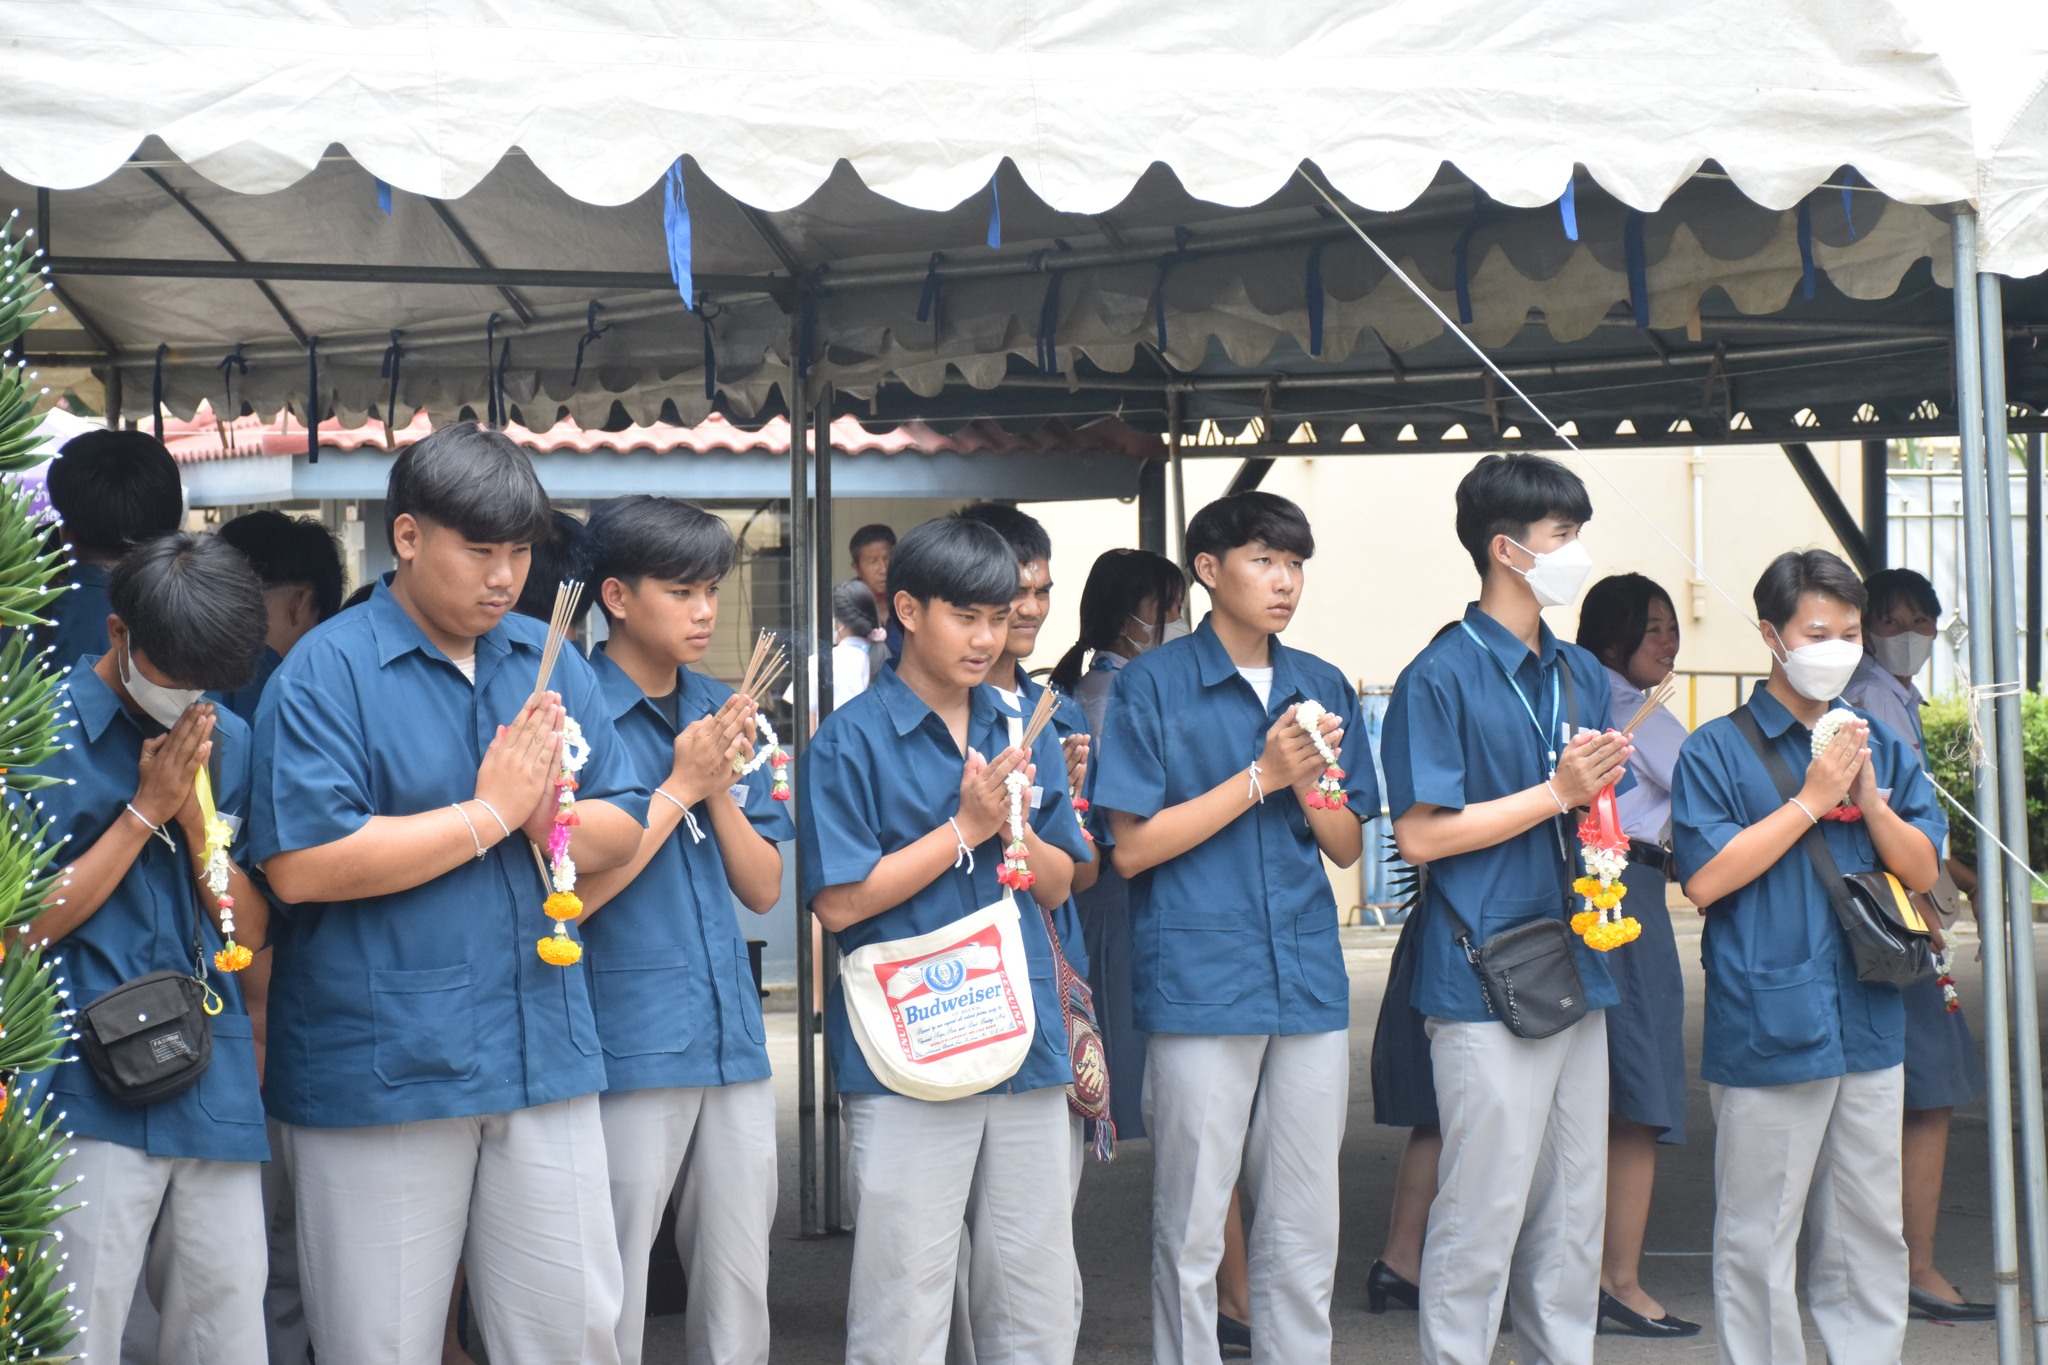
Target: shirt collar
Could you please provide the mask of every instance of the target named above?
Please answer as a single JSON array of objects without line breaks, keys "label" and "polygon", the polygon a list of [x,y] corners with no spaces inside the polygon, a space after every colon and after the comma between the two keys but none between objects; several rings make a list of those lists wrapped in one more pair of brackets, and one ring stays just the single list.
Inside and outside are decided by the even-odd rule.
[{"label": "shirt collar", "polygon": [[[645,704],[667,724],[668,718],[658,699],[644,692],[638,683],[600,647],[589,658],[609,714],[615,722],[631,712],[636,705]],[[678,668],[677,687],[682,705],[677,708],[681,724],[686,725],[713,709],[701,699],[705,680],[687,668]]]},{"label": "shirt collar", "polygon": [[101,656],[85,656],[66,678],[66,687],[73,713],[89,742],[98,742],[116,716],[126,714],[118,697],[107,683],[99,677],[93,666]]},{"label": "shirt collar", "polygon": [[70,582],[77,584],[96,587],[104,589],[110,586],[112,570],[112,566],[76,560],[69,571]]},{"label": "shirt collar", "polygon": [[[1196,653],[1200,680],[1205,687],[1213,687],[1239,675],[1239,667],[1231,658],[1214,631],[1212,611],[1188,637]],[[1274,670],[1268,699],[1272,702],[1284,703],[1300,691],[1291,652],[1276,635],[1269,637],[1269,666]]]},{"label": "shirt collar", "polygon": [[[1483,611],[1476,601],[1468,604],[1462,621],[1479,637],[1482,644],[1511,674],[1533,656],[1527,645],[1498,621]],[[1539,671],[1548,669],[1559,656],[1559,643],[1547,623],[1539,619],[1539,647],[1534,656],[1538,661]]]},{"label": "shirt collar", "polygon": [[[397,601],[390,589],[394,574],[386,574],[376,585],[367,604],[369,622],[377,647],[380,666],[386,666],[407,653],[417,651],[431,658],[452,662],[448,655],[428,639],[418,625]],[[485,678],[484,662],[509,653],[514,642],[502,623],[475,641],[478,680]]]},{"label": "shirt collar", "polygon": [[1784,705],[1768,690],[1766,681],[1758,681],[1753,687],[1749,704],[1760,729],[1767,737],[1775,740],[1785,735],[1792,726],[1799,723]]},{"label": "shirt collar", "polygon": [[[898,660],[890,660],[877,672],[868,689],[878,695],[899,736],[908,736],[935,712],[898,675]],[[970,689],[970,736],[999,717],[999,701],[993,688],[985,685]]]}]

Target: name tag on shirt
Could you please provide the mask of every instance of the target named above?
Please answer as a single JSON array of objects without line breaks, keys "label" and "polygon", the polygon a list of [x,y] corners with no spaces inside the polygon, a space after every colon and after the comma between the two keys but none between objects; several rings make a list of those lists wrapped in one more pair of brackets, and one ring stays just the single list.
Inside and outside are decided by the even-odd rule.
[{"label": "name tag on shirt", "polygon": [[729,789],[729,795],[737,807],[745,810],[752,789],[746,783],[735,783]]},{"label": "name tag on shirt", "polygon": [[1043,800],[1044,792],[1043,786],[1035,785],[1029,789],[1030,807],[1034,810],[1041,809]]}]

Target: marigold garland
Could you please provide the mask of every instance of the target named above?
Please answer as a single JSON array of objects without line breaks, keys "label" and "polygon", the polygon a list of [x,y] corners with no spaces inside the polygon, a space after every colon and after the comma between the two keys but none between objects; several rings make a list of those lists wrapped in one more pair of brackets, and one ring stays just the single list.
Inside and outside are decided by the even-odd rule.
[{"label": "marigold garland", "polygon": [[200,809],[205,838],[203,858],[205,882],[220,908],[220,926],[225,945],[212,957],[215,968],[225,973],[234,973],[250,965],[254,953],[235,941],[234,900],[229,893],[231,866],[227,852],[234,835],[234,827],[217,812],[208,772],[202,764],[195,775],[195,795]]},{"label": "marigold garland", "polygon": [[555,782],[556,808],[547,842],[548,875],[553,888],[542,909],[555,923],[554,933],[538,941],[537,954],[550,965],[569,967],[581,960],[582,945],[568,935],[567,922],[581,913],[582,903],[574,893],[578,872],[569,851],[573,827],[580,823],[575,811],[576,775],[588,761],[590,750],[578,723],[572,718],[565,718],[561,739],[560,772]]},{"label": "marigold garland", "polygon": [[1622,879],[1627,864],[1629,841],[1621,826],[1613,788],[1610,784],[1596,795],[1586,816],[1577,828],[1586,875],[1574,880],[1573,889],[1583,900],[1586,908],[1572,917],[1571,927],[1591,949],[1605,952],[1633,941],[1641,934],[1638,920],[1617,913],[1628,889]]},{"label": "marigold garland", "polygon": [[755,726],[761,741],[750,758],[734,760],[733,771],[736,776],[751,775],[765,763],[772,767],[771,798],[779,802],[789,801],[792,797],[788,771],[790,756],[780,745],[776,732],[765,714],[757,711],[755,715]]},{"label": "marigold garland", "polygon": [[1014,769],[1004,778],[1010,805],[1008,824],[1010,836],[1005,846],[1003,864],[996,875],[999,884],[1017,891],[1027,891],[1034,885],[1036,877],[1027,864],[1024,837],[1024,804],[1030,781],[1022,769]]}]

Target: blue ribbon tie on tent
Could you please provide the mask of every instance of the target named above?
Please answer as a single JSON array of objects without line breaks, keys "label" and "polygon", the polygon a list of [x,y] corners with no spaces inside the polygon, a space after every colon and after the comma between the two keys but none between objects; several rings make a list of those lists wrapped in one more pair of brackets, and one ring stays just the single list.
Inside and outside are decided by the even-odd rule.
[{"label": "blue ribbon tie on tent", "polygon": [[696,311],[702,327],[703,366],[704,376],[704,395],[707,402],[715,402],[717,386],[717,364],[714,333],[711,318],[702,308]]},{"label": "blue ribbon tie on tent", "polygon": [[989,187],[991,196],[990,211],[986,240],[988,246],[992,249],[999,249],[1002,244],[1002,219],[998,178],[999,170],[997,174],[992,174]]},{"label": "blue ribbon tie on tent", "polygon": [[667,172],[664,203],[664,226],[672,278],[686,306],[695,307],[692,253],[692,231],[681,157]]},{"label": "blue ribbon tie on tent", "polygon": [[1473,320],[1469,283],[1470,270],[1469,255],[1471,240],[1485,217],[1485,202],[1482,192],[1475,187],[1473,212],[1454,245],[1454,281],[1458,320],[1461,325],[1470,325]]},{"label": "blue ribbon tie on tent", "polygon": [[1576,210],[1575,187],[1575,173],[1568,179],[1562,196],[1559,202],[1562,227],[1567,240],[1577,242],[1580,236]]},{"label": "blue ribbon tie on tent", "polygon": [[1851,241],[1856,240],[1858,235],[1854,216],[1854,188],[1856,181],[1856,174],[1853,168],[1844,167],[1844,181],[1841,193],[1843,210]]},{"label": "blue ribbon tie on tent", "polygon": [[393,206],[391,185],[379,178],[375,179],[377,199],[380,210],[387,216],[391,215]]},{"label": "blue ribbon tie on tent", "polygon": [[1178,226],[1174,229],[1175,246],[1173,251],[1160,257],[1157,263],[1157,277],[1155,285],[1154,306],[1158,351],[1163,355],[1168,346],[1164,291],[1169,274],[1185,255],[1192,234],[1189,228]]},{"label": "blue ribbon tie on tent", "polygon": [[1644,237],[1646,217],[1640,210],[1631,209],[1625,221],[1624,236],[1626,271],[1630,304],[1634,322],[1637,327],[1647,329],[1650,325],[1650,302],[1647,285],[1647,267]]},{"label": "blue ribbon tie on tent", "polygon": [[1056,375],[1060,373],[1056,341],[1063,271],[1051,271],[1039,318],[1037,332],[1037,367],[1043,374]]},{"label": "blue ribbon tie on tent", "polygon": [[500,315],[494,311],[487,317],[486,332],[486,365],[485,372],[486,394],[486,425],[496,427],[502,425],[497,406],[498,392],[493,377],[497,346],[495,330]]},{"label": "blue ribbon tie on tent", "polygon": [[597,318],[602,305],[594,299],[589,301],[586,322],[586,330],[578,340],[572,377],[572,388],[578,384],[585,361],[586,348],[590,343],[601,339],[609,329],[609,323],[604,327],[597,326]]},{"label": "blue ribbon tie on tent", "polygon": [[500,345],[499,357],[491,378],[495,405],[499,415],[498,425],[502,428],[510,423],[509,404],[506,395],[506,372],[509,365],[510,351],[510,341],[508,337]]},{"label": "blue ribbon tie on tent", "polygon": [[401,365],[404,351],[401,341],[403,332],[393,328],[389,334],[389,343],[383,354],[380,366],[380,377],[389,380],[389,395],[385,417],[388,438],[397,424]]},{"label": "blue ribbon tie on tent", "polygon": [[319,376],[317,352],[319,337],[311,337],[308,341],[308,381],[305,408],[305,419],[307,431],[307,454],[309,463],[317,463],[319,456],[318,428],[321,417],[321,407],[319,399]]},{"label": "blue ribbon tie on tent", "polygon": [[1328,244],[1326,240],[1314,244],[1308,253],[1305,276],[1305,289],[1310,355],[1320,357],[1323,349],[1325,297],[1321,261],[1323,251]]},{"label": "blue ribbon tie on tent", "polygon": [[934,351],[939,346],[943,317],[943,282],[938,270],[944,259],[942,252],[933,252],[928,263],[928,269],[921,292],[915,319],[921,322],[930,321],[932,328],[932,339]]},{"label": "blue ribbon tie on tent", "polygon": [[1797,239],[1802,271],[1801,282],[1802,298],[1812,301],[1816,292],[1815,267],[1810,203],[1803,199],[1798,206],[1796,217]]},{"label": "blue ribbon tie on tent", "polygon": [[239,409],[234,400],[234,381],[237,375],[245,378],[248,371],[248,365],[242,354],[242,346],[239,342],[234,351],[223,359],[216,367],[222,372],[224,405],[218,417],[219,421],[231,421],[239,416]]},{"label": "blue ribbon tie on tent", "polygon": [[160,344],[156,349],[154,363],[152,391],[152,415],[154,436],[160,443],[163,439],[164,429],[162,413],[164,397],[164,367],[169,348],[167,344]]}]

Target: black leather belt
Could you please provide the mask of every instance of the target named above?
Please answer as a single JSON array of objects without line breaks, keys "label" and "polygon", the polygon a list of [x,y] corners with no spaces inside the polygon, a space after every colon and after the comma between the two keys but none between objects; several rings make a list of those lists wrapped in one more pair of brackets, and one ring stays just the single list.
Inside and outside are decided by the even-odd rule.
[{"label": "black leather belt", "polygon": [[1630,860],[1668,875],[1672,864],[1672,853],[1663,846],[1631,838],[1628,855]]}]

